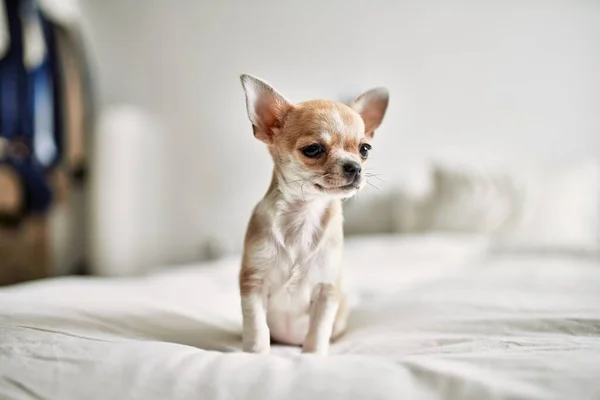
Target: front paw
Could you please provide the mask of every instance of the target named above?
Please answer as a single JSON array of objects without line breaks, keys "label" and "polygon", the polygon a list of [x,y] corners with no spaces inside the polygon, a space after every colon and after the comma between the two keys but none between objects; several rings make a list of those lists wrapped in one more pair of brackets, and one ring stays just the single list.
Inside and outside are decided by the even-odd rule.
[{"label": "front paw", "polygon": [[263,330],[259,332],[244,332],[243,337],[243,350],[244,352],[260,354],[268,354],[270,350],[270,335],[268,330]]},{"label": "front paw", "polygon": [[302,353],[306,353],[320,355],[325,356],[328,352],[328,343],[317,343],[317,341],[311,338],[307,338],[303,344],[302,349]]}]

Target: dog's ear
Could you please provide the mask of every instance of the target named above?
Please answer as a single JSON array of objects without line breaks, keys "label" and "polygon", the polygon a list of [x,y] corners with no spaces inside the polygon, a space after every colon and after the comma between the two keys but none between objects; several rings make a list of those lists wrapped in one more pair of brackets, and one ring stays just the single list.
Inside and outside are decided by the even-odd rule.
[{"label": "dog's ear", "polygon": [[267,83],[251,75],[244,74],[240,76],[245,93],[247,110],[248,116],[253,126],[255,137],[268,144],[272,143],[273,137],[281,127],[284,118],[286,114],[292,106],[292,104]]},{"label": "dog's ear", "polygon": [[358,97],[351,103],[351,107],[360,114],[365,124],[365,132],[368,137],[372,137],[374,133],[375,129],[377,129],[383,120],[389,101],[389,93],[387,89],[382,87],[369,90]]}]

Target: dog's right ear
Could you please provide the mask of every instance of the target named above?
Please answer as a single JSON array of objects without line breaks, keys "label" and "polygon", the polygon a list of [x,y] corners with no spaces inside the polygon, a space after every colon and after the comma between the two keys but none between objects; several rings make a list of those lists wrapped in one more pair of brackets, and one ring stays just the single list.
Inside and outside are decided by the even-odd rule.
[{"label": "dog's right ear", "polygon": [[282,125],[283,119],[292,106],[292,104],[268,84],[260,79],[250,75],[244,74],[240,77],[245,93],[247,110],[248,116],[253,126],[254,136],[260,140],[268,144],[272,144],[273,136],[277,134]]}]

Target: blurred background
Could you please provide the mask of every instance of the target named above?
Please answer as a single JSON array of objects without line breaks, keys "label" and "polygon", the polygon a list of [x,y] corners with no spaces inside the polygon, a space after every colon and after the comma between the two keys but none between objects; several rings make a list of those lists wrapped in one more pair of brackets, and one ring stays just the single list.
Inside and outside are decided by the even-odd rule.
[{"label": "blurred background", "polygon": [[[543,230],[551,243],[566,241],[577,249],[599,242],[598,216],[600,208],[597,160],[600,152],[600,2],[594,0],[386,1],[242,1],[76,0],[4,1],[0,26],[2,121],[0,145],[0,270],[3,283],[70,273],[121,275],[140,273],[157,266],[195,262],[239,251],[252,206],[263,196],[270,180],[272,164],[264,145],[253,138],[238,75],[248,73],[264,78],[292,101],[325,98],[347,102],[370,87],[387,86],[392,99],[384,123],[376,134],[368,169],[378,177],[371,188],[347,204],[347,234],[405,233],[433,229],[497,233],[517,229],[521,238]],[[549,226],[546,215],[564,216]],[[564,210],[581,210],[575,217]]]}]

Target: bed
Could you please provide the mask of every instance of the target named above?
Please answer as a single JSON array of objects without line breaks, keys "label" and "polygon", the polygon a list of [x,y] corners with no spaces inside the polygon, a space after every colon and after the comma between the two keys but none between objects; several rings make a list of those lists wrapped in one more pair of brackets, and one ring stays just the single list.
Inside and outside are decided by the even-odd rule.
[{"label": "bed", "polygon": [[354,307],[347,334],[331,346],[331,356],[302,355],[296,347],[274,346],[270,355],[260,356],[241,353],[241,317],[236,277],[240,258],[234,255],[203,264],[163,268],[138,278],[64,277],[0,289],[0,399],[174,399],[350,399],[600,399],[600,264],[597,259],[573,255],[490,251],[489,240],[480,235],[422,234],[418,235],[378,235],[348,239],[345,253],[349,288]]}]

